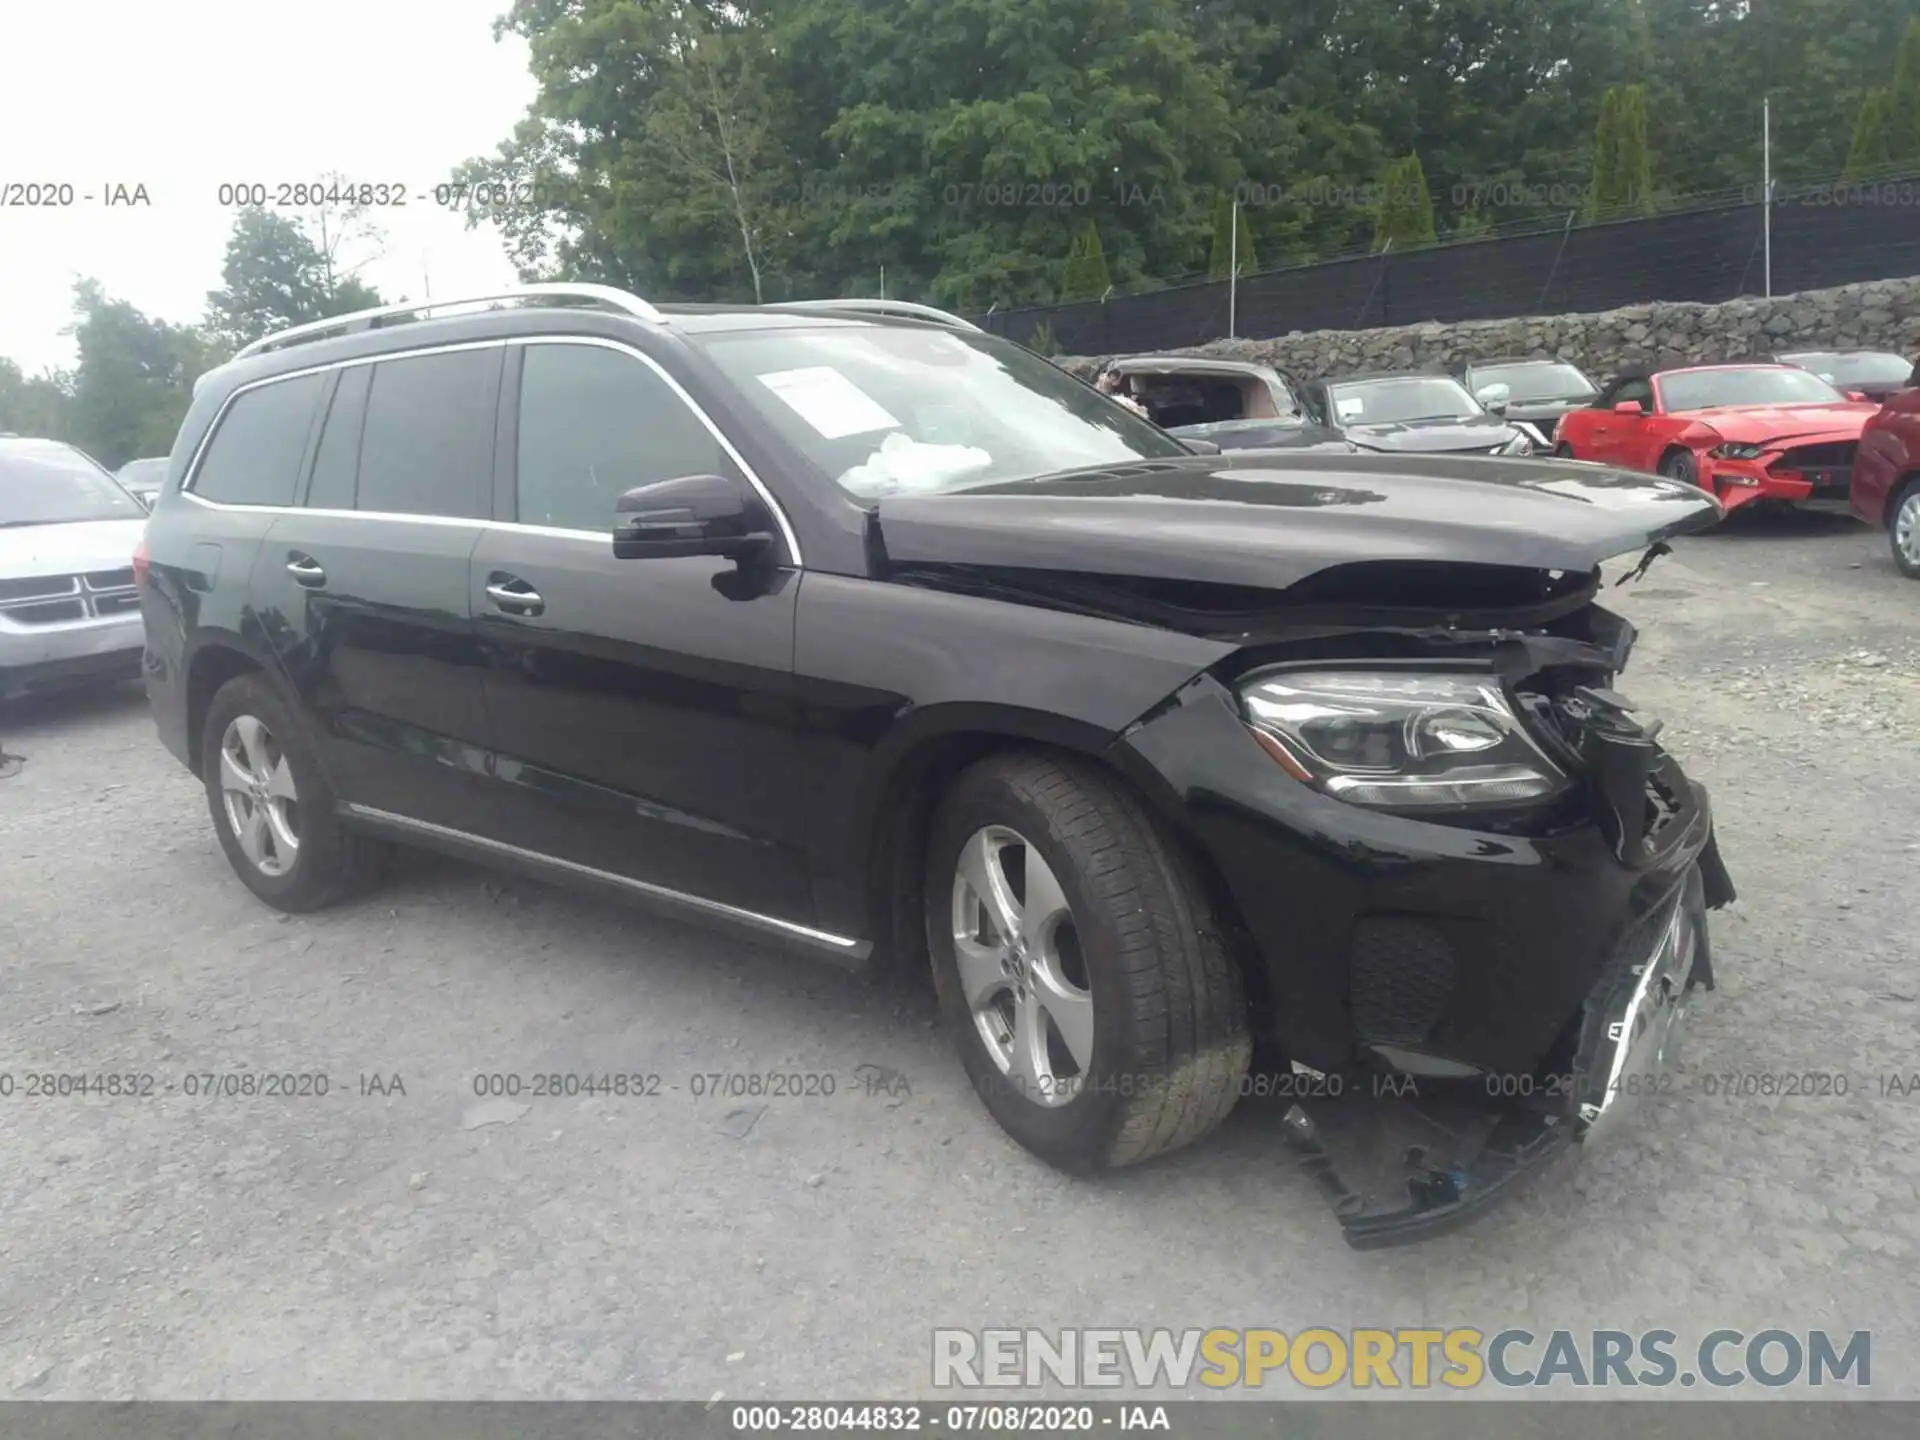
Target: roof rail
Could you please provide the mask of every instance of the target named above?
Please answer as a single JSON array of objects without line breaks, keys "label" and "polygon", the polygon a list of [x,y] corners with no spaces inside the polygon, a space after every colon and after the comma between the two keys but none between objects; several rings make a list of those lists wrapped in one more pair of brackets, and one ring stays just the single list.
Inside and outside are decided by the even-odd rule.
[{"label": "roof rail", "polygon": [[840,311],[896,316],[928,320],[953,328],[979,332],[981,328],[957,315],[929,306],[912,302],[869,298],[844,298],[777,302],[777,308],[795,310]]},{"label": "roof rail", "polygon": [[664,323],[665,316],[649,302],[617,287],[586,283],[543,282],[517,286],[495,292],[436,301],[404,302],[372,308],[291,327],[253,341],[235,354],[235,361],[294,344],[376,328],[401,317],[420,318],[437,311],[517,300],[556,299],[588,300],[653,323]]}]

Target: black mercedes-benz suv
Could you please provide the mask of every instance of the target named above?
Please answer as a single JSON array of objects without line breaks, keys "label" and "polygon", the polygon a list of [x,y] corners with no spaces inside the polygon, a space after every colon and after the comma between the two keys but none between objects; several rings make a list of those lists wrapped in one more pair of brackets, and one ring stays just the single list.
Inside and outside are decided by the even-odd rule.
[{"label": "black mercedes-benz suv", "polygon": [[[1706,799],[1613,688],[1634,632],[1595,602],[1600,562],[1714,523],[1717,504],[1695,487],[1589,465],[1414,455],[1201,455],[1037,355],[927,308],[856,300],[766,307],[656,305],[603,286],[545,285],[434,308],[391,307],[272,335],[201,381],[137,557],[148,643],[144,670],[161,739],[203,781],[213,824],[239,878],[270,906],[303,912],[366,883],[382,844],[413,843],[673,908],[860,965],[882,955],[930,965],[966,1069],[989,1111],[1029,1150],[1076,1173],[1129,1164],[1197,1140],[1246,1095],[1285,1097],[1284,1129],[1333,1188],[1352,1244],[1384,1244],[1450,1225],[1656,1088],[1690,996],[1711,982],[1705,911],[1732,898]],[[1340,1151],[1352,1102],[1385,1096],[1395,1124],[1426,1128],[1359,1184]]]}]

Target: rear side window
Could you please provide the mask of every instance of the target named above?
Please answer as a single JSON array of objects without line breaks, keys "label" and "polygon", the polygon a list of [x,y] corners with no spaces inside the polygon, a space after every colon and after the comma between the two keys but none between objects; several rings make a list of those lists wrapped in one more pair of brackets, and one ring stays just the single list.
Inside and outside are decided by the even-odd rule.
[{"label": "rear side window", "polygon": [[191,486],[192,493],[206,500],[233,505],[287,506],[292,503],[317,401],[323,388],[324,376],[314,374],[268,383],[240,393],[229,404],[214,433]]},{"label": "rear side window", "polygon": [[383,360],[373,365],[359,450],[357,510],[481,519],[489,513],[496,396],[503,351],[497,347]]},{"label": "rear side window", "polygon": [[373,367],[361,364],[342,371],[321,432],[306,502],[309,508],[350,510],[354,508],[362,422]]},{"label": "rear side window", "polygon": [[573,344],[541,344],[525,346],[518,421],[517,518],[521,523],[597,532],[611,531],[618,496],[637,485],[689,475],[734,473],[719,442],[683,399],[652,368],[633,356],[602,347]]}]

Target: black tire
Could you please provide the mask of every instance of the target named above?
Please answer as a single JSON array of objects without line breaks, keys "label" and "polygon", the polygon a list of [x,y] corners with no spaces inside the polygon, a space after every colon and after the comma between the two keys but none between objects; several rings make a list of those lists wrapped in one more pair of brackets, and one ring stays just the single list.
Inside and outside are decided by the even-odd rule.
[{"label": "black tire", "polygon": [[1554,446],[1552,453],[1555,458],[1570,460],[1577,458],[1571,445],[1565,442],[1560,442]]},{"label": "black tire", "polygon": [[1661,458],[1658,471],[1662,476],[1696,486],[1699,482],[1698,462],[1692,452],[1685,450],[1673,450]]},{"label": "black tire", "polygon": [[[335,798],[305,736],[289,708],[262,674],[253,672],[234,677],[218,691],[209,705],[200,742],[201,768],[210,814],[221,844],[238,877],[262,902],[287,913],[303,913],[331,905],[364,885],[371,873],[376,843],[344,829],[335,810]],[[284,761],[298,799],[285,811],[288,831],[297,839],[297,848],[278,873],[270,873],[248,855],[227,808],[221,749],[232,724],[252,717],[264,726],[274,754]],[[250,797],[249,806],[260,803],[259,797]]]},{"label": "black tire", "polygon": [[1911,554],[1901,546],[1903,512],[1911,510],[1916,513],[1906,517],[1916,528],[1916,533],[1920,533],[1920,475],[1909,479],[1896,495],[1887,512],[1889,541],[1895,563],[1902,574],[1911,579],[1920,580],[1920,542],[1913,545],[1915,553]]},{"label": "black tire", "polygon": [[[924,903],[936,990],[969,1076],[990,1112],[1016,1141],[1060,1170],[1082,1175],[1129,1165],[1190,1144],[1216,1127],[1234,1107],[1246,1080],[1252,1050],[1242,978],[1203,887],[1177,839],[1164,831],[1131,788],[1091,763],[1042,753],[1017,752],[990,757],[959,776],[933,815]],[[1064,1103],[1044,1104],[996,1060],[963,990],[955,937],[956,875],[963,849],[984,831],[1005,829],[1033,846],[1058,882],[1070,912],[1081,985],[1091,999],[1091,1063],[1080,1071]]]}]

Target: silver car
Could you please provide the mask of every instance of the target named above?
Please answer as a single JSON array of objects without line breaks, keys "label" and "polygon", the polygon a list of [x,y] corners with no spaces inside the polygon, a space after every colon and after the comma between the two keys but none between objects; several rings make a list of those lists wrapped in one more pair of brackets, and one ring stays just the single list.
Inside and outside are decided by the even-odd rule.
[{"label": "silver car", "polygon": [[164,480],[169,462],[168,456],[135,459],[127,462],[114,475],[120,484],[142,502],[147,509],[151,510]]},{"label": "silver car", "polygon": [[147,509],[105,470],[72,446],[50,440],[0,437],[0,701],[35,689],[137,676],[144,645],[144,631],[133,565],[147,517]]}]

